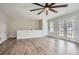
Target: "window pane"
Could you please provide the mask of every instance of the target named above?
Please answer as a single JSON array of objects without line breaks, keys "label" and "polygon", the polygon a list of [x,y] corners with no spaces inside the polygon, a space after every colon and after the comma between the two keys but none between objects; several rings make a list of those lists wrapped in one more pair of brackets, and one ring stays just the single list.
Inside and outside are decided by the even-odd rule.
[{"label": "window pane", "polygon": [[51,22],[49,24],[49,32],[54,32],[54,24],[55,23]]}]

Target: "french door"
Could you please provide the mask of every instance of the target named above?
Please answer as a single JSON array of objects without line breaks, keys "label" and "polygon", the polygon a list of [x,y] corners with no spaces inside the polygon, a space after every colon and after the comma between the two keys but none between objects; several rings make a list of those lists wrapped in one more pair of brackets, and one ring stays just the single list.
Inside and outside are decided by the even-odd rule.
[{"label": "french door", "polygon": [[59,32],[58,33],[59,37],[70,38],[75,38],[75,32],[74,28],[75,28],[74,20],[72,18],[72,20],[60,21],[59,22]]}]

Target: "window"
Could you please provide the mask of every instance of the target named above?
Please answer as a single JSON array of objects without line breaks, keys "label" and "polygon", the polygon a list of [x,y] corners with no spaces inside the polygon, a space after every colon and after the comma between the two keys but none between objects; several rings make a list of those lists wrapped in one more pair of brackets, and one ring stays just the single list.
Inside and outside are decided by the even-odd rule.
[{"label": "window", "polygon": [[54,23],[53,22],[49,22],[49,32],[54,32]]}]

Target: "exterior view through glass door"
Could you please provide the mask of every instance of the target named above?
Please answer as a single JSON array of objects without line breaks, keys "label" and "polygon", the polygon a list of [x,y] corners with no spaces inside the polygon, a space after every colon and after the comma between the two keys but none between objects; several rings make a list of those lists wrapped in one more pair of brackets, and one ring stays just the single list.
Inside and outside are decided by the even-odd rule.
[{"label": "exterior view through glass door", "polygon": [[74,21],[73,19],[65,21],[60,21],[59,24],[59,35],[60,37],[71,38],[75,38],[75,34],[74,36],[75,33],[74,28],[75,28],[74,24],[75,26]]},{"label": "exterior view through glass door", "polygon": [[64,22],[62,21],[60,22],[59,23],[59,36],[64,36]]}]

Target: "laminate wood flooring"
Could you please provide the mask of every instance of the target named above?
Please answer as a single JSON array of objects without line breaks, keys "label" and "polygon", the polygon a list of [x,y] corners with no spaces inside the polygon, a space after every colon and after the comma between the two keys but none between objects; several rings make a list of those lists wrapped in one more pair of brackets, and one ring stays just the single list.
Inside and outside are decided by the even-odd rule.
[{"label": "laminate wood flooring", "polygon": [[4,42],[0,45],[0,54],[3,55],[78,55],[79,53],[79,44],[78,43],[74,43],[67,41],[53,38],[47,37],[39,37],[41,38],[36,38],[22,39],[18,40],[14,39],[9,39]]}]

